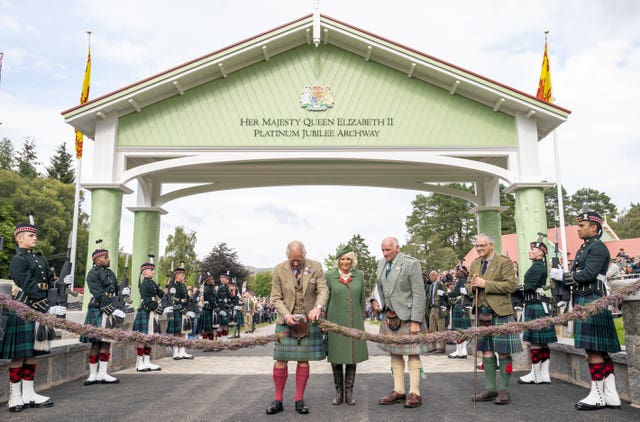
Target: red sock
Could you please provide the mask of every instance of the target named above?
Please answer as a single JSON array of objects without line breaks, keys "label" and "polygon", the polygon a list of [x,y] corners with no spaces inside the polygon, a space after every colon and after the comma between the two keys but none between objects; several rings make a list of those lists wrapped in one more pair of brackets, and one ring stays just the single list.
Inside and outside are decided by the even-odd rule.
[{"label": "red sock", "polygon": [[541,350],[542,349],[531,349],[530,352],[531,360],[532,364],[538,363],[538,362],[542,361],[543,353]]},{"label": "red sock", "polygon": [[614,373],[614,364],[610,356],[606,355],[605,357],[604,355],[604,378],[605,378],[609,375]]},{"label": "red sock", "polygon": [[99,356],[95,355],[90,355],[89,358],[89,363],[92,364],[97,364],[99,360]]},{"label": "red sock", "polygon": [[589,363],[589,369],[591,376],[591,380],[594,381],[599,381],[603,380],[606,376],[605,373],[606,363],[604,362],[602,363]]},{"label": "red sock", "polygon": [[283,401],[283,394],[288,374],[288,367],[281,368],[277,368],[275,365],[273,368],[273,377],[275,388],[275,396],[274,400]]},{"label": "red sock", "polygon": [[304,393],[309,375],[310,370],[308,365],[306,366],[298,365],[296,369],[296,390],[295,401],[303,400]]},{"label": "red sock", "polygon": [[23,364],[22,369],[22,379],[26,381],[33,381],[36,369],[36,364]]},{"label": "red sock", "polygon": [[151,347],[145,347],[144,349],[144,353],[145,355],[149,355],[150,356],[152,351]]},{"label": "red sock", "polygon": [[98,357],[99,361],[106,362],[108,362],[110,359],[110,353],[100,353]]},{"label": "red sock", "polygon": [[548,347],[544,347],[540,349],[542,354],[541,361],[544,361],[550,359],[550,350]]},{"label": "red sock", "polygon": [[141,349],[141,347],[137,347],[136,350],[137,355],[139,356],[143,356],[144,354],[144,350],[143,346]]},{"label": "red sock", "polygon": [[16,383],[21,381],[22,379],[22,367],[16,367],[18,368],[10,367],[9,370],[9,374],[10,382],[12,383]]}]

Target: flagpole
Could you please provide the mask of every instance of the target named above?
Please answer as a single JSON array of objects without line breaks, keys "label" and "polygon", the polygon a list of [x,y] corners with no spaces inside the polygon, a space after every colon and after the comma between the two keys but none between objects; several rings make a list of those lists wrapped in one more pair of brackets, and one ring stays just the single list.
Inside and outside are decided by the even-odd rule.
[{"label": "flagpole", "polygon": [[[71,243],[70,258],[72,275],[75,274],[76,268],[77,238],[78,229],[79,211],[80,189],[80,184],[82,165],[82,153],[81,151],[79,157],[76,149],[77,166],[76,164],[75,190],[73,216],[71,239]],[[88,38],[88,50],[90,55],[90,43],[91,31],[86,31]],[[87,98],[84,98],[84,80],[83,82],[83,93],[81,96],[81,103],[86,102]],[[86,76],[86,68],[85,70],[85,78]]]},{"label": "flagpole", "polygon": [[562,190],[561,176],[559,154],[558,150],[557,133],[555,129],[552,133],[553,135],[553,141],[555,161],[557,194],[559,214],[559,223],[561,228],[560,233],[562,246],[561,250],[562,256],[562,268],[566,273],[568,270],[568,258],[567,251],[566,230],[564,214],[564,208]]}]

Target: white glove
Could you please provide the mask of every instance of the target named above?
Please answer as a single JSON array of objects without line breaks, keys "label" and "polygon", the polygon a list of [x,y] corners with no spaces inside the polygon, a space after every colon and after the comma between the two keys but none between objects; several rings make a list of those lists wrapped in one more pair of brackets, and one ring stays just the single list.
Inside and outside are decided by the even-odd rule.
[{"label": "white glove", "polygon": [[166,307],[163,311],[163,314],[168,314],[173,312],[173,307],[171,306]]},{"label": "white glove", "polygon": [[124,287],[121,292],[123,296],[129,296],[131,292],[130,288],[128,287]]},{"label": "white glove", "polygon": [[113,311],[111,315],[115,317],[121,318],[123,319],[125,318],[125,314],[122,310],[118,309],[117,309]]},{"label": "white glove", "polygon": [[444,292],[444,290],[438,289],[437,291],[437,295],[439,296],[443,296]]},{"label": "white glove", "polygon": [[544,295],[544,289],[542,288],[537,288],[536,290],[536,294],[537,293],[541,295]]},{"label": "white glove", "polygon": [[227,315],[226,311],[223,310],[219,312],[220,316],[225,317],[223,316],[227,316]]},{"label": "white glove", "polygon": [[62,316],[66,315],[67,311],[67,307],[61,306],[57,306],[56,313],[56,315],[61,316]]},{"label": "white glove", "polygon": [[440,307],[441,311],[445,312],[443,311],[447,311],[447,307],[446,306],[442,306]]},{"label": "white glove", "polygon": [[173,295],[174,294],[176,293],[176,289],[173,287],[169,289],[169,293]]},{"label": "white glove", "polygon": [[186,314],[186,316],[192,319],[195,318],[196,314],[192,311],[188,311]]},{"label": "white glove", "polygon": [[562,281],[563,279],[564,273],[562,269],[556,268],[552,268],[550,271],[550,277],[555,280]]},{"label": "white glove", "polygon": [[57,306],[50,306],[48,310],[49,315],[50,314],[57,315],[57,308],[60,308]]},{"label": "white glove", "polygon": [[460,289],[460,293],[465,295],[469,294],[468,293],[465,287],[461,287]]},{"label": "white glove", "polygon": [[69,274],[63,278],[63,282],[67,285],[69,286],[73,286],[73,283],[74,279],[72,274]]},{"label": "white glove", "polygon": [[239,306],[234,306],[234,307],[233,309],[237,311],[241,311],[243,309]]}]

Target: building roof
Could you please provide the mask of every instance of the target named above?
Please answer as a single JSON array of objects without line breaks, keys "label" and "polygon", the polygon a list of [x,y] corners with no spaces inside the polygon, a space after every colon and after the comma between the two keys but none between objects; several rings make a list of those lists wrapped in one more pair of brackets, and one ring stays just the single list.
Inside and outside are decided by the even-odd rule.
[{"label": "building roof", "polygon": [[[62,112],[65,121],[92,139],[95,135],[96,119],[106,119],[108,113],[116,113],[119,117],[140,111],[150,105],[184,92],[216,79],[232,76],[234,72],[305,44],[312,45],[313,15],[308,15],[297,20],[157,74]],[[320,17],[321,43],[332,45],[363,57],[367,61],[373,61],[406,73],[408,77],[419,79],[448,91],[453,95],[461,95],[500,112],[515,115],[518,111],[537,121],[538,139],[542,139],[567,119],[570,111],[557,105],[538,100],[533,96],[444,61],[324,15]]]}]

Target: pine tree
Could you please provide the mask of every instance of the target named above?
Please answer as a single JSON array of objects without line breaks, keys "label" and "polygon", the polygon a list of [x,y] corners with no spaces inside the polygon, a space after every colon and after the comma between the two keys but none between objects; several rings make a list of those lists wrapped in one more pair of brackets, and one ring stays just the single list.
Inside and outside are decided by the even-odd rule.
[{"label": "pine tree", "polygon": [[75,182],[75,173],[72,167],[72,155],[67,152],[65,143],[64,142],[57,147],[55,155],[51,157],[50,166],[46,168],[47,172],[47,177],[57,179],[63,183],[72,184]]},{"label": "pine tree", "polygon": [[17,171],[20,176],[30,179],[33,179],[39,176],[36,166],[40,164],[36,151],[35,140],[30,137],[26,137],[24,143],[22,150],[16,154]]},{"label": "pine tree", "polygon": [[11,140],[5,137],[0,142],[0,170],[13,170],[14,164],[14,151],[13,146]]}]

